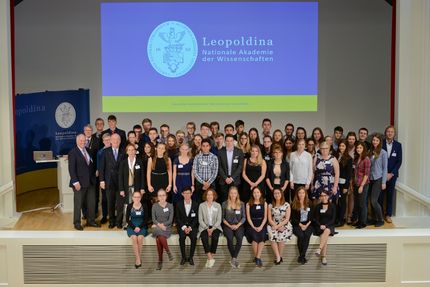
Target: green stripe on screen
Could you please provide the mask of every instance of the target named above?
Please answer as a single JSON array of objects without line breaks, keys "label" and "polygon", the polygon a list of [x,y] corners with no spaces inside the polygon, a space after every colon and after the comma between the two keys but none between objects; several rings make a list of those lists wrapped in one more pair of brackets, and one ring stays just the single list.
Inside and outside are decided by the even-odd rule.
[{"label": "green stripe on screen", "polygon": [[246,96],[243,95],[239,96],[103,96],[103,112],[296,112],[300,111],[311,112],[317,111],[317,95],[296,95],[276,96],[270,95]]}]

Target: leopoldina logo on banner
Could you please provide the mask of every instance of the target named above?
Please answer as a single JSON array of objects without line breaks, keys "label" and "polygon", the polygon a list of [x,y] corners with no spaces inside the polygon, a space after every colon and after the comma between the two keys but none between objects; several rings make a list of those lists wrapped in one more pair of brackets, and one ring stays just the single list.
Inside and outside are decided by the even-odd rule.
[{"label": "leopoldina logo on banner", "polygon": [[70,128],[74,123],[76,119],[76,111],[73,105],[68,102],[61,102],[57,107],[55,113],[55,119],[58,125],[59,126],[64,129]]},{"label": "leopoldina logo on banner", "polygon": [[150,35],[147,47],[147,52],[149,61],[154,69],[160,74],[166,77],[173,78],[182,76],[186,74],[191,70],[195,63],[198,55],[198,49],[197,40],[191,29],[183,23],[176,21],[166,21],[157,26]]}]

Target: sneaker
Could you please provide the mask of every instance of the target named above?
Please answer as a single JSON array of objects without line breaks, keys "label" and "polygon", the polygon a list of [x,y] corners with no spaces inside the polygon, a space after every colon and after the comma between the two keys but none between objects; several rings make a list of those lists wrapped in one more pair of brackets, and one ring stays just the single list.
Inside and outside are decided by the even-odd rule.
[{"label": "sneaker", "polygon": [[162,268],[162,262],[158,262],[156,270],[161,270]]},{"label": "sneaker", "polygon": [[322,256],[321,259],[321,264],[323,265],[327,265],[328,261],[327,263],[327,258],[324,256]]},{"label": "sneaker", "polygon": [[236,258],[234,265],[235,263],[235,268],[240,268],[240,264],[238,260]]},{"label": "sneaker", "polygon": [[169,261],[173,261],[174,258],[173,257],[172,253],[169,251],[167,253]]},{"label": "sneaker", "polygon": [[207,259],[205,266],[205,268],[210,268],[209,265],[209,259]]},{"label": "sneaker", "polygon": [[234,268],[236,268],[236,260],[237,259],[233,258],[230,260],[230,265]]},{"label": "sneaker", "polygon": [[263,263],[261,259],[256,259],[258,260],[257,265],[257,267],[261,267],[259,268],[263,267]]},{"label": "sneaker", "polygon": [[213,267],[215,263],[215,259],[210,259],[208,264],[208,268],[212,268]]}]

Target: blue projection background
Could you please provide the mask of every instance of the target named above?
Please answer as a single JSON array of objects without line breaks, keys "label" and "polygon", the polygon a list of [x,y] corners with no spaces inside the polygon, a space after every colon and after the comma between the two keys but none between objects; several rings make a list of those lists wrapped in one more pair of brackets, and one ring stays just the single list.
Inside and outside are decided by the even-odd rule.
[{"label": "blue projection background", "polygon": [[[128,101],[122,101],[118,97],[147,99],[136,103],[156,105],[160,96],[165,97],[160,111],[175,111],[178,106],[169,101],[181,98],[186,104],[192,96],[197,104],[203,99],[218,103],[229,101],[235,102],[236,95],[244,105],[237,105],[237,111],[249,111],[256,107],[254,97],[277,96],[281,107],[284,100],[290,98],[297,102],[299,96],[312,97],[316,110],[318,45],[318,2],[177,2],[175,3],[101,3],[102,87],[104,110],[127,111]],[[187,112],[187,104],[180,107]],[[302,105],[308,103],[308,98]],[[195,107],[188,110],[194,111]]]}]

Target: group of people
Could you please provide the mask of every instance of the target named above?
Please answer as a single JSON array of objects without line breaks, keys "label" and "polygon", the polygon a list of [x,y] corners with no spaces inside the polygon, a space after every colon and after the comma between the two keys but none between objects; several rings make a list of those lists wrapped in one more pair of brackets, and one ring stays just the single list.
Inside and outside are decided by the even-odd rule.
[{"label": "group of people", "polygon": [[[125,228],[132,241],[136,259],[135,267],[140,268],[142,242],[149,229],[156,240],[159,259],[157,269],[161,269],[164,250],[172,261],[167,241],[175,224],[181,249],[181,266],[188,262],[192,265],[197,238],[201,239],[207,257],[206,268],[214,266],[219,235],[226,236],[233,269],[240,267],[238,256],[244,236],[252,245],[256,266],[262,267],[261,255],[265,241],[270,239],[274,255],[274,264],[281,265],[284,245],[294,233],[297,237],[299,253],[298,263],[307,263],[306,254],[311,234],[320,235],[320,245],[316,252],[323,265],[327,264],[327,243],[329,236],[335,235],[335,228],[348,223],[360,229],[371,223],[377,227],[391,221],[395,185],[402,159],[402,146],[395,139],[395,128],[388,125],[383,136],[377,132],[369,137],[367,128],[361,128],[357,134],[349,131],[345,137],[341,126],[335,127],[333,135],[325,136],[320,128],[314,128],[309,138],[304,128],[288,123],[283,132],[278,129],[272,132],[271,119],[263,119],[261,135],[255,127],[245,133],[245,123],[239,119],[234,125],[227,123],[222,134],[218,122],[200,124],[200,133],[196,133],[196,125],[192,122],[186,123],[186,130],[172,134],[167,123],[160,126],[160,133],[147,118],[127,133],[117,127],[116,117],[112,114],[108,119],[109,128],[104,130],[104,120],[100,118],[95,121],[96,132],[88,124],[76,139],[76,146],[68,153],[70,184],[74,192],[74,228],[82,231],[81,213],[86,220],[86,225],[96,227],[108,223],[110,228]],[[190,255],[185,255],[185,239],[188,235],[191,240]],[[101,224],[95,221],[101,195]]]}]

